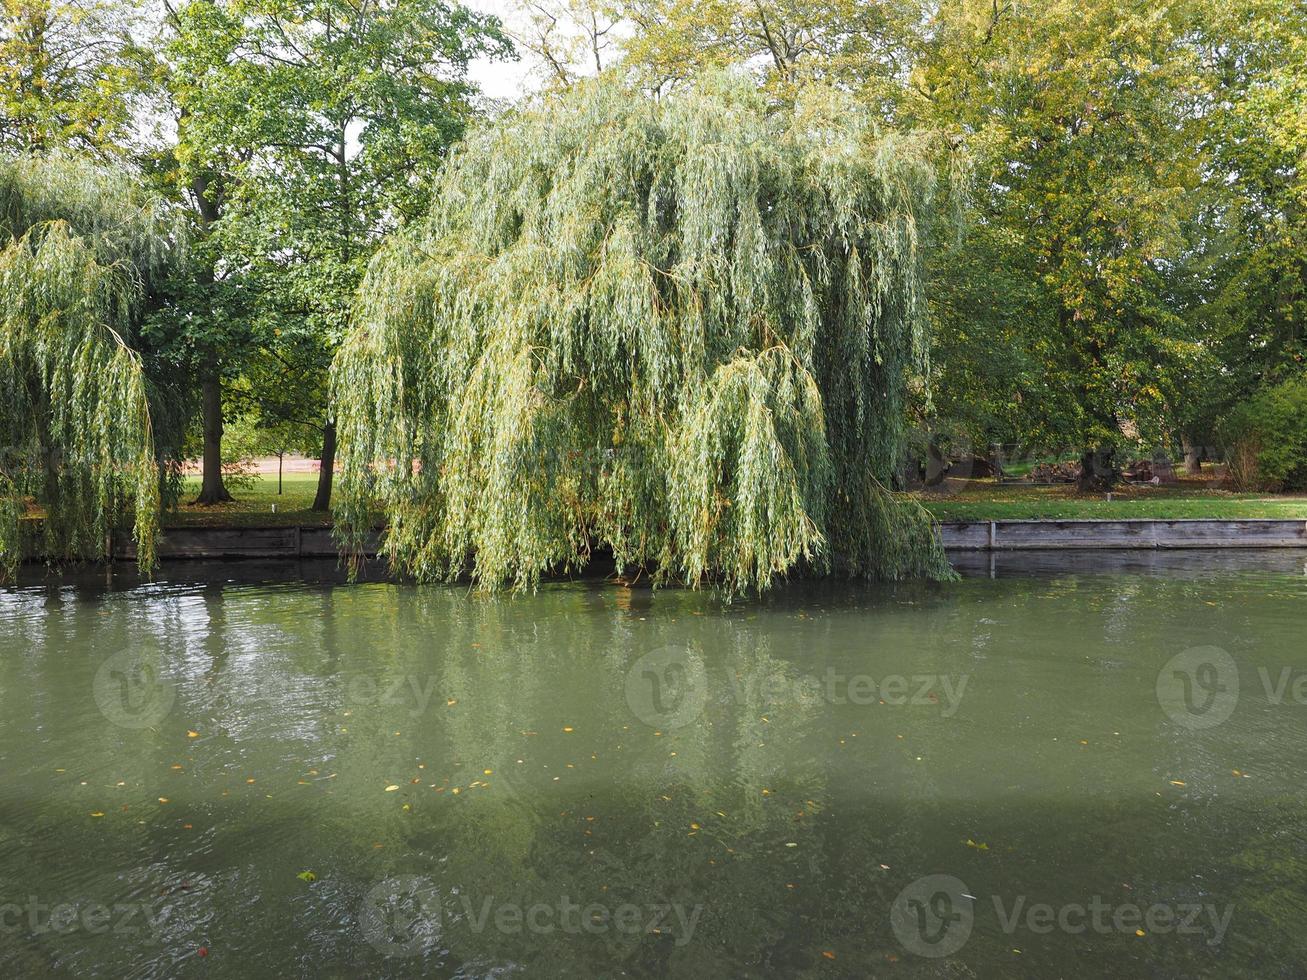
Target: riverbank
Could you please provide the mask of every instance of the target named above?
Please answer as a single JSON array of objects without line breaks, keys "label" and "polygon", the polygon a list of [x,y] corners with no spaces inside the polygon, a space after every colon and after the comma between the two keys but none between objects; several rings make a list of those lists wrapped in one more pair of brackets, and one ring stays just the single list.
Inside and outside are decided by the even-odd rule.
[{"label": "riverbank", "polygon": [[[940,523],[943,542],[950,551],[987,550],[1252,548],[1307,547],[1307,497],[1233,493],[1215,488],[1211,480],[1193,480],[1171,487],[1124,486],[1110,497],[1077,495],[1070,486],[999,485],[992,481],[950,481],[942,490],[913,494]],[[316,486],[316,473],[286,473],[279,493],[276,479],[265,476],[235,491],[236,501],[212,507],[189,504],[199,486],[189,485],[178,510],[165,515],[160,558],[335,558],[330,514],[310,510]],[[135,556],[129,533],[115,539],[114,558],[128,561]]]},{"label": "riverbank", "polygon": [[[1194,520],[1201,519],[1234,520],[1264,519],[1307,520],[1307,495],[1275,495],[1260,493],[1237,493],[1219,489],[1213,480],[1186,480],[1177,485],[1162,487],[1121,486],[1108,500],[1106,495],[1085,496],[1076,494],[1073,487],[1008,484],[978,481],[949,481],[942,490],[912,494],[940,522],[961,522],[1019,520]],[[233,491],[236,501],[214,506],[192,505],[199,481],[189,478],[179,508],[162,516],[164,528],[327,527],[332,523],[330,513],[311,511],[317,480],[316,473],[285,473],[279,495],[275,474],[257,479],[250,485]]]},{"label": "riverbank", "polygon": [[[1092,520],[1000,520],[940,522],[940,533],[946,551],[1025,550],[1307,548],[1307,520],[1245,519],[1154,520],[1150,519]],[[165,527],[158,548],[159,559],[320,558],[336,557],[337,552],[330,525],[277,525],[271,526]],[[134,561],[135,547],[129,532],[119,532],[114,539],[113,559]],[[364,553],[375,555],[380,535],[374,535]]]},{"label": "riverbank", "polygon": [[1081,495],[1070,485],[999,484],[992,480],[950,481],[940,490],[919,492],[913,495],[938,521],[1041,520],[1116,520],[1139,519],[1162,520],[1206,519],[1234,520],[1253,519],[1307,520],[1307,495],[1240,493],[1221,489],[1215,480],[1195,479],[1168,486],[1123,485],[1108,494]]}]

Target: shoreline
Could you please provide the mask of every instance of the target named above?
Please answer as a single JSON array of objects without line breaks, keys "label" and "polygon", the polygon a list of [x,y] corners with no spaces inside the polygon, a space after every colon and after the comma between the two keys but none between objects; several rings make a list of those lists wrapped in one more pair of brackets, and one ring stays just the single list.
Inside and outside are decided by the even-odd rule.
[{"label": "shoreline", "polygon": [[[940,536],[946,552],[991,551],[1122,550],[1307,548],[1307,520],[1266,518],[1225,519],[1217,518],[1158,519],[1150,518],[1096,519],[1009,519],[939,522]],[[328,524],[227,527],[176,527],[163,529],[158,550],[159,560],[270,558],[337,558],[339,553]],[[115,533],[107,561],[134,561],[135,547],[129,532]],[[375,531],[365,557],[375,557],[381,534]]]}]

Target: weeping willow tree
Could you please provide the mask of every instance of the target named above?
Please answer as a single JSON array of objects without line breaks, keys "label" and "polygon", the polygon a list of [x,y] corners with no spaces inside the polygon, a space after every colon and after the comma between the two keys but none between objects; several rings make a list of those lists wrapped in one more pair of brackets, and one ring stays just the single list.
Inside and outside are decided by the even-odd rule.
[{"label": "weeping willow tree", "polygon": [[[55,561],[102,556],[112,527],[127,514],[134,515],[138,560],[143,567],[152,566],[160,506],[160,487],[145,374],[132,342],[144,308],[174,260],[175,246],[159,202],[141,191],[126,173],[67,158],[25,158],[0,162],[0,448],[0,575],[11,575],[23,554],[36,549]],[[42,513],[40,524],[23,518]]]},{"label": "weeping willow tree", "polygon": [[365,530],[384,520],[384,548],[397,572],[426,580],[470,574],[484,588],[531,586],[542,572],[578,570],[598,548],[610,549],[620,568],[649,568],[657,579],[762,589],[790,571],[898,578],[950,574],[928,515],[885,489],[901,449],[904,385],[926,366],[921,248],[935,180],[924,144],[882,132],[854,102],[832,91],[812,89],[793,107],[777,111],[744,80],[715,77],[658,101],[610,79],[587,83],[474,134],[446,164],[427,217],[377,254],[361,291],[355,327],[336,358],[333,383],[344,469],[335,513],[343,544],[357,557]]}]

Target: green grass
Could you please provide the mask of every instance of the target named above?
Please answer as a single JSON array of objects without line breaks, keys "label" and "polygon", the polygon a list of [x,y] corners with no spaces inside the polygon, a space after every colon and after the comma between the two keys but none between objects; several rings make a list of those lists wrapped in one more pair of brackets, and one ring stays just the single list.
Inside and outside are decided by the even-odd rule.
[{"label": "green grass", "polygon": [[[1172,487],[1121,487],[1108,502],[1103,495],[1079,496],[1071,486],[1040,486],[1000,485],[990,481],[949,481],[947,493],[921,492],[914,495],[938,521],[1019,519],[1224,518],[1274,518],[1307,520],[1307,496],[1280,496],[1216,490],[1199,480]],[[317,474],[295,473],[283,477],[283,493],[278,496],[276,477],[259,478],[250,488],[234,490],[235,502],[207,507],[190,504],[199,490],[199,478],[188,478],[178,511],[164,515],[164,527],[320,526],[331,523],[330,515],[309,510],[316,490]]]},{"label": "green grass", "polygon": [[1228,519],[1251,518],[1307,519],[1307,496],[1276,496],[1248,493],[1233,493],[1207,488],[1198,483],[1176,487],[1124,487],[1114,493],[1111,502],[1103,495],[1079,496],[1071,486],[1001,486],[989,481],[975,481],[964,485],[950,482],[949,493],[922,492],[914,495],[938,521],[954,521],[1017,519],[1104,519],[1147,518],[1166,519],[1211,518]]},{"label": "green grass", "polygon": [[[260,526],[325,525],[331,523],[330,514],[314,512],[310,509],[316,490],[318,474],[295,473],[285,475],[282,480],[282,493],[278,496],[276,476],[258,477],[249,488],[231,488],[233,502],[218,505],[202,506],[191,503],[199,492],[200,482],[198,477],[187,477],[177,511],[163,514],[163,527],[241,527]],[[271,512],[275,504],[277,513]]]}]

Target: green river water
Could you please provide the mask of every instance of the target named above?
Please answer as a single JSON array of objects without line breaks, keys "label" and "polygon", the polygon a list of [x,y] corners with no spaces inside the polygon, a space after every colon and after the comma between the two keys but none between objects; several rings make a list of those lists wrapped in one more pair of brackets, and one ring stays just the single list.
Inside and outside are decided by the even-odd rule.
[{"label": "green river water", "polygon": [[865,977],[1307,976],[1307,569],[1302,552],[965,558],[962,581],[943,585],[797,585],[727,605],[707,592],[631,590],[597,581],[546,584],[535,595],[485,601],[457,588],[343,582],[331,565],[167,564],[153,582],[102,570],[48,577],[37,568],[0,595],[0,976],[211,977]]}]

